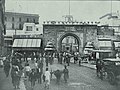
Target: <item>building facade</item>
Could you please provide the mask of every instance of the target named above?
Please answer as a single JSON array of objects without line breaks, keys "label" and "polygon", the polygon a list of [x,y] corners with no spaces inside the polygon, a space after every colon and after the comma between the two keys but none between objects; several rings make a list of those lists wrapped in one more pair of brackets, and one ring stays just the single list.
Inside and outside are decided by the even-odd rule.
[{"label": "building facade", "polygon": [[18,30],[22,30],[23,28],[24,23],[32,23],[39,24],[39,15],[37,14],[29,14],[23,13],[9,12],[5,12],[5,20],[6,30],[16,30],[14,29]]},{"label": "building facade", "polygon": [[[5,34],[4,37],[5,44],[4,42],[5,47],[4,52],[5,55],[10,54],[12,50],[12,46],[14,41],[14,38],[16,36],[23,35],[23,38],[25,34],[27,38],[27,36],[31,36],[33,35],[34,36],[42,34],[40,32],[41,30],[39,25],[34,23],[24,23],[23,28],[23,30],[15,30],[17,31],[11,30],[7,30],[6,36]],[[30,37],[28,37],[28,38],[29,38]],[[13,37],[13,36],[14,36],[14,37]]]},{"label": "building facade", "polygon": [[6,35],[4,35],[5,45],[4,51],[4,55],[10,54],[12,50],[13,39],[13,35],[19,35],[32,34],[36,34],[34,33],[40,34],[39,31],[40,33],[39,20],[39,15],[37,14],[31,14],[23,13],[9,12],[5,12],[5,23],[6,31]]},{"label": "building facade", "polygon": [[0,0],[0,56],[4,54],[1,52],[3,51],[4,43],[4,35],[5,29],[4,20],[5,6],[5,0]]},{"label": "building facade", "polygon": [[[100,27],[99,22],[73,22],[57,21],[47,21],[43,23],[43,32],[45,40],[45,44],[46,43],[49,41],[53,42],[54,46],[56,47],[58,51],[63,51],[65,50],[70,51],[70,49],[74,46],[75,46],[78,48],[77,51],[82,52],[83,52],[85,46],[88,42],[92,42],[93,46],[94,44],[95,49],[101,49],[106,50],[104,49],[112,50],[112,40],[117,39],[118,39],[119,35],[117,38],[114,34],[114,29],[112,29],[107,26],[101,26]],[[73,43],[74,45],[72,45],[67,41],[67,37],[71,36],[74,37],[74,41],[72,37],[70,40],[73,40],[74,43]],[[64,43],[66,40],[66,46]],[[77,43],[76,45],[74,44],[76,43]],[[107,44],[106,42],[107,40]],[[63,43],[64,45],[62,45]],[[64,46],[64,48],[62,47]]]},{"label": "building facade", "polygon": [[106,14],[101,17],[100,16],[100,21],[102,25],[107,25],[112,27],[115,31],[114,35],[115,34],[116,35],[120,35],[120,15],[118,11],[117,12],[111,13]]}]

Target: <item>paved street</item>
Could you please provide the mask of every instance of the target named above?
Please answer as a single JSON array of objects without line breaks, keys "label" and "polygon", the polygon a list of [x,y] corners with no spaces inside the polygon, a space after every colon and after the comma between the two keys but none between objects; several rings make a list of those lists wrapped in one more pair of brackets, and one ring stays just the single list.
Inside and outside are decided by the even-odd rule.
[{"label": "paved street", "polygon": [[[58,85],[56,84],[56,80],[54,76],[53,77],[51,81],[50,88],[50,90],[119,90],[119,87],[110,85],[107,81],[103,81],[99,79],[96,77],[96,73],[94,72],[97,72],[93,69],[92,69],[85,67],[81,66],[80,68],[78,65],[74,64],[70,64],[70,66],[68,67],[70,75],[69,80],[67,84],[64,83],[63,77],[61,78],[60,85]],[[2,69],[0,69],[0,90],[14,90],[11,83],[11,80],[10,75],[7,79],[5,76],[5,74],[4,74]],[[25,81],[22,79],[21,78],[20,85],[20,90],[31,90],[30,83],[31,82]],[[40,84],[39,85],[36,81],[36,84],[34,90],[44,90],[44,83]],[[62,70],[64,67],[63,65],[57,64],[56,61],[54,65],[52,65],[52,68],[56,69],[58,68]]]}]

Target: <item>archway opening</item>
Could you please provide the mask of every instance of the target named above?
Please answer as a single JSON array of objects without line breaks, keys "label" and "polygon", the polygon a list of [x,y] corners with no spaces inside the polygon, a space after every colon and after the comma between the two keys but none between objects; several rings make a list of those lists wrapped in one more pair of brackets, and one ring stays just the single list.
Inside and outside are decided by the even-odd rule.
[{"label": "archway opening", "polygon": [[64,35],[60,38],[58,45],[59,43],[59,51],[64,52],[74,53],[75,52],[79,52],[80,39],[79,38],[77,35],[70,33],[68,33]]}]

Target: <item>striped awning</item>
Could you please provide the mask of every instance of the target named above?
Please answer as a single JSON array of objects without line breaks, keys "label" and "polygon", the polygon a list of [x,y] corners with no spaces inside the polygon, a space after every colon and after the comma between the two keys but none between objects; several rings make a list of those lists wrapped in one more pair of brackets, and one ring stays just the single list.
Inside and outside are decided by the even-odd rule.
[{"label": "striped awning", "polygon": [[38,47],[38,48],[41,47],[41,39],[15,39],[13,43],[13,46],[11,47],[15,48],[20,47],[21,48],[25,48]]}]

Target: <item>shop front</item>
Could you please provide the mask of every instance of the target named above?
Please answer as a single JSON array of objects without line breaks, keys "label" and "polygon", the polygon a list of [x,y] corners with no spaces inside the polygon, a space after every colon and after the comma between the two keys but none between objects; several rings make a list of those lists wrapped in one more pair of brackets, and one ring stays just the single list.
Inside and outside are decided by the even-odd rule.
[{"label": "shop front", "polygon": [[40,38],[15,38],[13,42],[12,51],[13,52],[12,55],[17,54],[15,53],[20,54],[18,55],[25,58],[23,59],[32,58],[34,59],[35,57],[36,59],[41,55],[39,54],[43,55],[43,50],[42,39]]},{"label": "shop front", "polygon": [[111,39],[107,39],[104,38],[100,39],[99,40],[99,50],[93,50],[93,51],[95,54],[96,58],[103,59],[103,58],[107,58],[110,57],[108,58],[112,57],[113,47]]},{"label": "shop front", "polygon": [[115,54],[117,54],[115,56],[118,54],[119,59],[120,57],[120,41],[114,41]]}]

